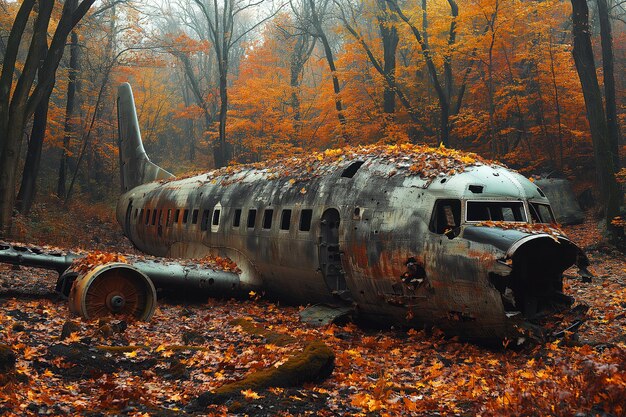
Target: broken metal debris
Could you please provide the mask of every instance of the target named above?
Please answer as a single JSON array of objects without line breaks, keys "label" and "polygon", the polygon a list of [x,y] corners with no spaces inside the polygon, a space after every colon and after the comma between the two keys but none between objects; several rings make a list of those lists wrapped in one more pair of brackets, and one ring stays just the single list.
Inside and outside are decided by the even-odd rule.
[{"label": "broken metal debris", "polygon": [[209,256],[196,260],[183,260],[167,259],[144,256],[124,255],[96,251],[91,253],[71,252],[55,248],[48,248],[16,243],[0,242],[0,262],[39,268],[54,270],[60,274],[56,287],[57,291],[69,298],[70,310],[86,319],[92,319],[111,314],[128,315],[140,320],[150,320],[156,306],[156,294],[155,285],[160,288],[198,289],[219,295],[237,295],[239,281],[237,266],[227,258]]}]

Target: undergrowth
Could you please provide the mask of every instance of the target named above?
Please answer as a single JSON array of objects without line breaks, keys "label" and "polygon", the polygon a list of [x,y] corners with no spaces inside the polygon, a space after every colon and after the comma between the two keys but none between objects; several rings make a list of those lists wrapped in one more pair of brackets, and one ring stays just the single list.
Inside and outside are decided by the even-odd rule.
[{"label": "undergrowth", "polygon": [[28,216],[17,214],[14,219],[12,234],[12,240],[42,245],[48,245],[68,248],[79,247],[86,249],[102,249],[113,246],[117,247],[121,244],[131,246],[123,237],[121,230],[115,219],[115,202],[91,202],[88,197],[77,195],[67,206],[61,200],[52,195],[41,196],[34,204]]}]

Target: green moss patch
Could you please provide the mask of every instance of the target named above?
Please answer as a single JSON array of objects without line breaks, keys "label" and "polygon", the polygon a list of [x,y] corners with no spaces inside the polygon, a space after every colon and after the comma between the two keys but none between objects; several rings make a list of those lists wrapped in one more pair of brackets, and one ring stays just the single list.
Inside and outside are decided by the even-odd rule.
[{"label": "green moss patch", "polygon": [[292,356],[283,364],[277,367],[270,367],[250,374],[242,380],[224,385],[213,392],[205,392],[198,397],[195,405],[205,407],[211,404],[220,404],[230,397],[237,395],[244,390],[258,390],[270,387],[288,387],[297,386],[307,382],[313,382],[323,380],[331,375],[334,367],[334,352],[321,341],[315,340],[306,346],[304,350]]},{"label": "green moss patch", "polygon": [[272,331],[267,329],[264,327],[256,324],[251,320],[243,318],[239,318],[228,322],[232,325],[237,326],[241,326],[244,331],[250,334],[261,336],[265,339],[266,343],[278,346],[286,346],[296,342],[296,339],[289,335]]}]

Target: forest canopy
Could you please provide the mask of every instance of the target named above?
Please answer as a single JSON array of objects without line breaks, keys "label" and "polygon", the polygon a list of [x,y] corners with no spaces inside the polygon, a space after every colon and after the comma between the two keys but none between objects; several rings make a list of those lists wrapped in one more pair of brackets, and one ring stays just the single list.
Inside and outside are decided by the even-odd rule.
[{"label": "forest canopy", "polygon": [[[527,174],[556,173],[585,180],[582,189],[593,182],[598,153],[589,116],[589,100],[575,58],[576,28],[588,22],[593,69],[607,102],[604,129],[616,128],[610,151],[614,158],[610,176],[614,184],[624,143],[619,141],[619,127],[626,120],[625,79],[626,4],[618,0],[589,1],[588,19],[578,10],[585,1],[441,0],[303,0],[143,1],[121,0],[53,2],[48,10],[35,0],[1,1],[0,54],[3,63],[2,104],[2,158],[12,163],[1,176],[5,226],[8,195],[17,193],[16,209],[28,214],[36,186],[67,201],[75,191],[112,199],[118,191],[115,92],[121,82],[132,83],[144,144],[151,159],[173,173],[220,167],[232,163],[253,162],[349,145],[412,143],[461,149],[499,160]],[[603,20],[605,14],[612,33],[611,77],[614,81],[612,100],[603,76],[608,72]],[[600,175],[600,200],[608,200],[608,180]],[[23,26],[16,41],[16,27],[21,20]]]}]

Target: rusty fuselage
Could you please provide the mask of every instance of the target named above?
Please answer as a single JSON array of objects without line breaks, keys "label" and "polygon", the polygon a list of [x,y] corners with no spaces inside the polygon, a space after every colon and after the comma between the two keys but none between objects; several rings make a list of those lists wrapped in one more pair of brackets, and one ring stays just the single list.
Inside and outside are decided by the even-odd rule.
[{"label": "rusty fuselage", "polygon": [[[322,168],[304,182],[288,175],[274,176],[271,170],[244,166],[233,171],[138,185],[120,197],[116,215],[127,236],[141,250],[152,255],[185,258],[219,255],[233,259],[242,271],[238,290],[260,290],[292,303],[345,303],[353,305],[359,315],[385,323],[415,326],[436,326],[447,333],[470,339],[491,339],[509,336],[522,319],[538,317],[560,306],[572,304],[570,298],[562,294],[562,272],[574,263],[579,250],[562,235],[537,232],[522,226],[534,223],[551,223],[549,202],[535,185],[523,176],[498,165],[480,164],[468,167],[462,172],[425,179],[398,166],[396,161],[368,155],[357,158],[347,158]],[[521,227],[485,227],[484,220],[507,222]]]}]

